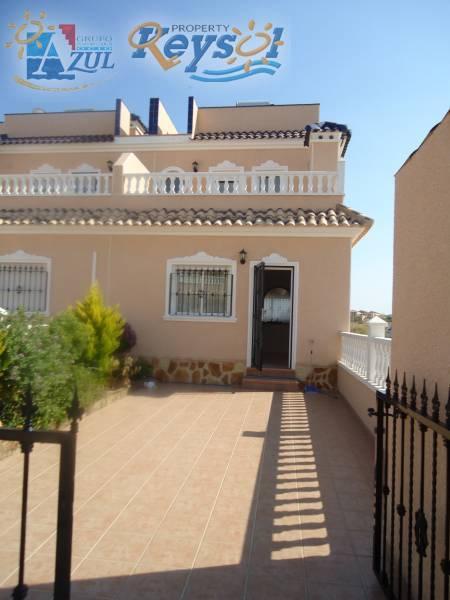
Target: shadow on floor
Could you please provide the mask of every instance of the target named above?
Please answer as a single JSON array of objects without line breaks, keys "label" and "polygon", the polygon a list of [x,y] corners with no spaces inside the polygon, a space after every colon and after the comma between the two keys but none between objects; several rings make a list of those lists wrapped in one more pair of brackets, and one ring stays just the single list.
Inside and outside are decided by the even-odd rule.
[{"label": "shadow on floor", "polygon": [[[364,600],[384,598],[371,571],[370,556],[372,518],[372,441],[349,408],[340,400],[323,394],[287,393],[274,393],[266,431],[242,431],[243,437],[264,437],[264,445],[245,537],[238,560],[224,558],[219,564],[158,572],[131,573],[127,576],[116,576],[113,569],[110,576],[96,577],[95,564],[92,573],[80,580],[75,577],[72,583],[72,599],[179,600],[227,599],[260,600]],[[28,598],[52,598],[50,583],[32,587]],[[224,528],[222,543],[227,544],[229,532]],[[164,385],[157,392],[164,395]]]}]

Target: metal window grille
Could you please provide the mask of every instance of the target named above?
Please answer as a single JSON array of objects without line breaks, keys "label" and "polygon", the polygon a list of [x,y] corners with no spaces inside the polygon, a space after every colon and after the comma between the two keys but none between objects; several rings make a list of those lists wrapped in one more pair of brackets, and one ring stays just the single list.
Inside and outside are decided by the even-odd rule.
[{"label": "metal window grille", "polygon": [[13,311],[21,307],[27,312],[45,312],[47,309],[47,298],[48,268],[45,263],[0,263],[0,307],[9,311]]},{"label": "metal window grille", "polygon": [[170,301],[169,314],[181,316],[214,317],[230,317],[232,313],[233,276],[229,267],[200,267],[175,267],[170,276]]}]

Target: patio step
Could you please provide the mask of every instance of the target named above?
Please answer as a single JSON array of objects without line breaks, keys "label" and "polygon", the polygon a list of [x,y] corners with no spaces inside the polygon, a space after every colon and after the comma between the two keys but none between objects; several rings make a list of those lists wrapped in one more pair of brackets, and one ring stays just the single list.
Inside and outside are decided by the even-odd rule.
[{"label": "patio step", "polygon": [[[243,377],[242,388],[266,391],[297,391],[300,389],[298,380],[296,379],[293,371],[286,369],[264,369],[260,371],[256,369],[247,369],[247,374]],[[282,374],[276,375],[278,370]]]},{"label": "patio step", "polygon": [[286,368],[273,368],[265,367],[261,370],[254,368],[247,368],[246,375],[252,377],[266,377],[280,379],[295,379],[295,370]]}]

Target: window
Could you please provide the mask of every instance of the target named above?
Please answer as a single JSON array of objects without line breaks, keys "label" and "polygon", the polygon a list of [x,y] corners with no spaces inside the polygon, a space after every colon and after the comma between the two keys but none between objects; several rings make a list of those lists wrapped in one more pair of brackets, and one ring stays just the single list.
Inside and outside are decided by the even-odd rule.
[{"label": "window", "polygon": [[0,308],[10,311],[14,311],[19,308],[23,308],[27,312],[47,312],[48,304],[49,262],[2,261],[0,256]]},{"label": "window", "polygon": [[228,318],[232,316],[233,276],[232,267],[228,265],[173,264],[170,271],[169,294],[169,316]]}]

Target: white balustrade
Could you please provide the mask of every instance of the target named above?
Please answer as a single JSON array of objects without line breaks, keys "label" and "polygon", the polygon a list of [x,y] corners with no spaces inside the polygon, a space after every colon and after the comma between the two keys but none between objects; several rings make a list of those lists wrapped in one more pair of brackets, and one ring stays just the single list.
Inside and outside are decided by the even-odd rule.
[{"label": "white balustrade", "polygon": [[55,174],[26,174],[8,175],[0,174],[0,196],[40,196],[81,195],[105,195],[111,193],[111,175],[100,173],[57,173]]},{"label": "white balustrade", "polygon": [[390,366],[391,352],[391,339],[376,335],[381,331],[384,335],[384,329],[388,324],[376,317],[369,322],[369,335],[364,335],[347,332],[341,332],[341,353],[340,364],[346,367],[360,377],[376,388],[384,388],[387,374]]},{"label": "white balustrade", "polygon": [[337,172],[312,171],[254,172],[215,172],[124,174],[123,179],[123,193],[133,195],[218,195],[222,194],[264,195],[327,195],[343,193],[340,176]]}]

